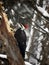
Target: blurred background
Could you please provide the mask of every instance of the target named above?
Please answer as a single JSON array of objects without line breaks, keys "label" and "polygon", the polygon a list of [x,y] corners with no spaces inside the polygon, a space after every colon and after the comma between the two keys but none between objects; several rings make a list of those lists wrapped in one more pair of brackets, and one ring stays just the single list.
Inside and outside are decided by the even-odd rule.
[{"label": "blurred background", "polygon": [[31,63],[29,64],[28,65],[32,64],[30,65],[49,65],[49,0],[1,0],[3,3],[4,9],[7,14],[10,25],[13,31],[14,30],[16,29],[16,25],[17,23],[21,23],[25,28],[26,36],[27,36],[27,40],[26,44],[27,44],[26,50],[25,54],[26,52],[25,57],[25,63]]}]

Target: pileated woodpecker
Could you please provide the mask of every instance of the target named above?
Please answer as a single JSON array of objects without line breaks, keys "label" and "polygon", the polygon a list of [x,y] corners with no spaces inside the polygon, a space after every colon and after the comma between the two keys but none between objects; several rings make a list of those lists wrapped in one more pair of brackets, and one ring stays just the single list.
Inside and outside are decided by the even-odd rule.
[{"label": "pileated woodpecker", "polygon": [[25,57],[25,53],[26,45],[26,41],[27,37],[26,36],[25,31],[20,28],[18,30],[17,29],[14,35],[14,36],[16,39],[18,43],[19,48],[23,58]]}]

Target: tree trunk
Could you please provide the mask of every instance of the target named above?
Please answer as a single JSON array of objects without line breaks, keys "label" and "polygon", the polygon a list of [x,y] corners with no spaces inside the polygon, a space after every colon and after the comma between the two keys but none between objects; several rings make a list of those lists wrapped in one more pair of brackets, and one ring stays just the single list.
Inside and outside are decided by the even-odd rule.
[{"label": "tree trunk", "polygon": [[7,15],[3,12],[0,13],[2,17],[2,18],[0,26],[0,39],[1,37],[3,41],[4,39],[5,44],[4,44],[6,51],[7,56],[9,61],[11,64],[12,65],[25,65],[24,62],[24,61],[21,55],[18,47],[17,44],[16,40],[15,40],[13,32],[10,30],[10,24],[9,26]]}]

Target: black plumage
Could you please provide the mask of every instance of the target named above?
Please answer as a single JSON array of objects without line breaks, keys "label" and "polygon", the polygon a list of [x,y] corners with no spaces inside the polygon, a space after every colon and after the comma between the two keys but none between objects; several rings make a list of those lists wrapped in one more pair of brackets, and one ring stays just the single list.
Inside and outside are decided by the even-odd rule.
[{"label": "black plumage", "polygon": [[20,30],[22,29],[20,28],[15,32],[14,36],[17,40],[19,48],[23,58],[25,57],[25,53],[26,45],[26,38],[27,38],[24,30]]}]

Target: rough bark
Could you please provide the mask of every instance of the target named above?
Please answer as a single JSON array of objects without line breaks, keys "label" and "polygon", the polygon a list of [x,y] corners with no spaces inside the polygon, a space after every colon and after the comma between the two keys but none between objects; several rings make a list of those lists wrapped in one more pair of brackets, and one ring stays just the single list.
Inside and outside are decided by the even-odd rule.
[{"label": "rough bark", "polygon": [[0,14],[2,17],[1,23],[0,26],[0,37],[4,42],[6,44],[4,44],[6,51],[7,56],[9,61],[11,64],[12,65],[25,65],[24,62],[24,61],[20,53],[19,49],[17,45],[17,43],[14,37],[13,33],[10,29],[10,24],[9,26],[8,19],[6,13],[1,11]]}]

